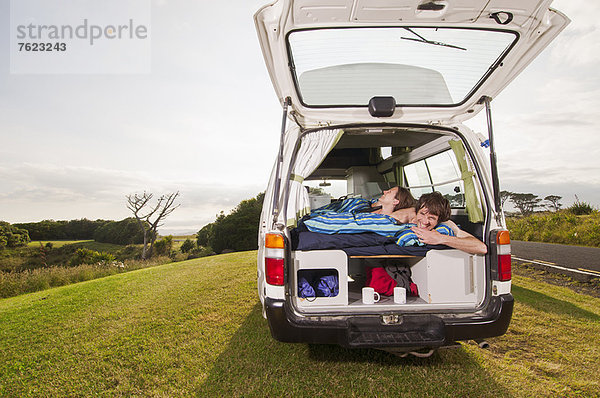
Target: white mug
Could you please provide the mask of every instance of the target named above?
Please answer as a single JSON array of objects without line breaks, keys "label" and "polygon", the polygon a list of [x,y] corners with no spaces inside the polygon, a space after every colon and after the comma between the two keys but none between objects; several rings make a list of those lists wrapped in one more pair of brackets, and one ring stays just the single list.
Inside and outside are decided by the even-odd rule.
[{"label": "white mug", "polygon": [[403,287],[394,287],[393,291],[394,295],[394,303],[401,304],[405,304],[406,302],[406,289]]},{"label": "white mug", "polygon": [[373,287],[365,287],[363,288],[362,289],[362,300],[363,304],[373,304],[379,301],[380,297],[379,293],[375,292]]}]

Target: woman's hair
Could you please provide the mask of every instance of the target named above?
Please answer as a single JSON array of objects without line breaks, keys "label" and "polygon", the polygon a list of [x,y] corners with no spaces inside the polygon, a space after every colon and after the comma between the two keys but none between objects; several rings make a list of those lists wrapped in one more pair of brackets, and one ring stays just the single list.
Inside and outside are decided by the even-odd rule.
[{"label": "woman's hair", "polygon": [[402,187],[398,187],[397,193],[394,197],[400,202],[394,207],[394,211],[401,209],[414,207],[416,202],[414,198],[408,189]]},{"label": "woman's hair", "polygon": [[444,197],[443,197],[441,193],[436,191],[428,194],[423,194],[418,200],[415,207],[417,213],[421,208],[426,207],[431,214],[438,216],[438,222],[441,222],[449,220],[451,215],[451,210],[449,201]]}]

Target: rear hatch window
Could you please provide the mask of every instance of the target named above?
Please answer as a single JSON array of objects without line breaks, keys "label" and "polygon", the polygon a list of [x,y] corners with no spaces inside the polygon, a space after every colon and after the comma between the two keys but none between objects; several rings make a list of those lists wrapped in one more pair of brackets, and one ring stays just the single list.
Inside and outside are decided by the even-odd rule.
[{"label": "rear hatch window", "polygon": [[513,31],[455,28],[420,28],[395,27],[391,28],[347,28],[300,30],[291,32],[287,37],[296,88],[305,106],[316,107],[365,106],[373,96],[393,96],[399,106],[455,106],[465,102],[500,62],[518,37]]}]

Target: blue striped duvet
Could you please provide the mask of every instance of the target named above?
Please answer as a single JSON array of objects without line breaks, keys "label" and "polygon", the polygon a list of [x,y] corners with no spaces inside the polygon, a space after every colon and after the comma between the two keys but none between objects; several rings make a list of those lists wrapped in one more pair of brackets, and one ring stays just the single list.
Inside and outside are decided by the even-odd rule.
[{"label": "blue striped duvet", "polygon": [[[327,234],[355,234],[369,232],[388,237],[393,237],[399,246],[423,246],[424,244],[419,241],[415,233],[410,229],[417,224],[398,224],[393,217],[381,214],[367,213],[338,212],[332,209],[325,209],[325,207],[315,210],[311,215],[309,219],[302,221],[309,231]],[[450,236],[454,236],[452,229],[445,225],[441,224],[433,229],[442,234]],[[345,201],[341,202],[333,203],[330,206],[341,203],[340,209],[355,207],[361,202],[356,202],[352,203],[348,206],[343,206]],[[365,202],[370,206],[370,202],[361,199],[357,200]]]}]

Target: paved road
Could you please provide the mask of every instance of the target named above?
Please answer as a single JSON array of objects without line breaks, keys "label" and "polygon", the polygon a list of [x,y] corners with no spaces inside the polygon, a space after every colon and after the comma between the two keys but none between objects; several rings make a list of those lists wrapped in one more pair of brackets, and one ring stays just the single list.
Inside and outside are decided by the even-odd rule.
[{"label": "paved road", "polygon": [[567,245],[533,242],[515,241],[511,241],[512,256],[524,259],[544,262],[560,266],[577,270],[585,270],[600,273],[600,248],[593,248]]}]

